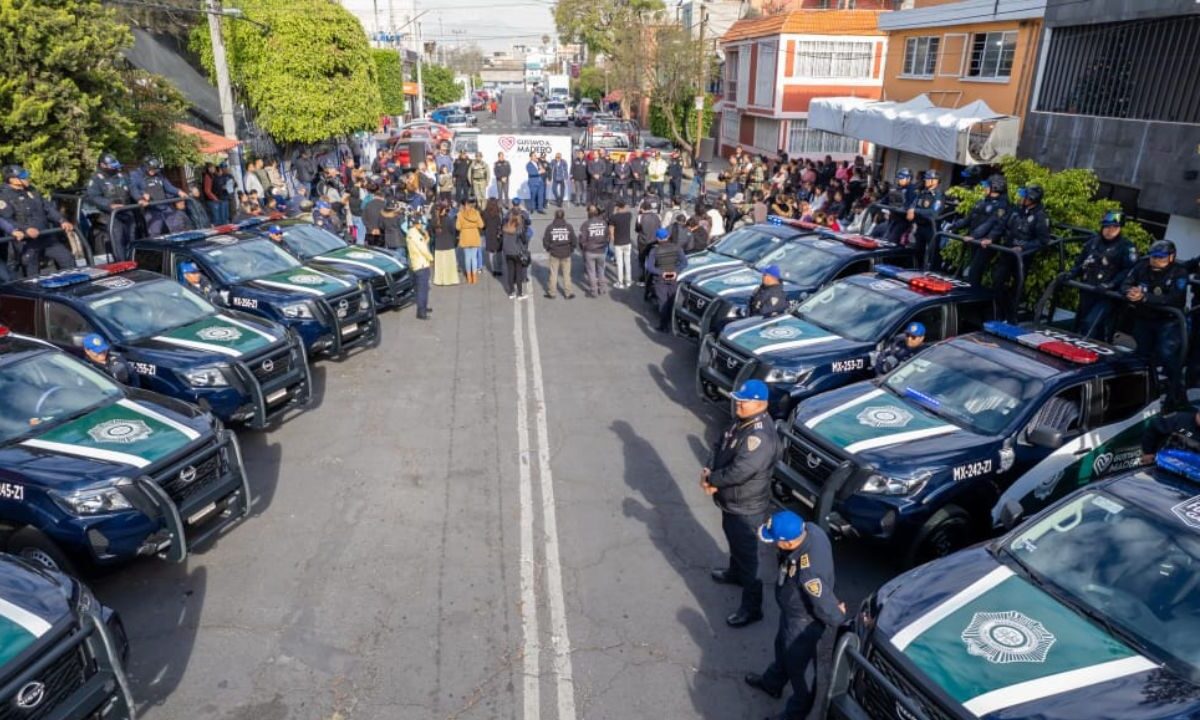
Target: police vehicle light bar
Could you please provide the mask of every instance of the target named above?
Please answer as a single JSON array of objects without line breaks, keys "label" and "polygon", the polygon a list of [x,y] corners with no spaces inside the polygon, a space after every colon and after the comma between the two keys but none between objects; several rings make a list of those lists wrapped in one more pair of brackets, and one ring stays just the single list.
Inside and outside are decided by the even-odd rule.
[{"label": "police vehicle light bar", "polygon": [[874,269],[877,275],[906,283],[911,289],[941,294],[947,293],[954,289],[954,285],[951,281],[932,275],[928,275],[917,271],[907,270],[888,264],[877,264]]},{"label": "police vehicle light bar", "polygon": [[38,286],[49,289],[61,288],[84,283],[91,281],[96,275],[82,272],[76,272],[71,271],[63,273],[59,273],[40,278],[37,282]]},{"label": "police vehicle light bar", "polygon": [[773,215],[769,215],[767,219],[768,224],[779,225],[784,225],[801,229],[814,230],[822,227],[814,223]]},{"label": "police vehicle light bar", "polygon": [[0,325],[0,339],[10,334],[10,329],[6,326]]},{"label": "police vehicle light bar", "polygon": [[874,239],[860,235],[834,235],[837,239],[846,245],[863,249],[877,249],[881,246],[878,241]]},{"label": "police vehicle light bar", "polygon": [[125,261],[121,262],[115,262],[97,266],[98,268],[103,270],[110,274],[117,274],[137,269],[138,265],[136,261]]},{"label": "police vehicle light bar", "polygon": [[1158,468],[1184,477],[1195,482],[1200,482],[1200,454],[1179,449],[1165,449],[1158,452],[1155,458],[1155,463]]},{"label": "police vehicle light bar", "polygon": [[1041,333],[1033,332],[1015,325],[999,321],[984,322],[985,331],[1034,349],[1040,352],[1079,364],[1094,364],[1099,358],[1099,353]]}]

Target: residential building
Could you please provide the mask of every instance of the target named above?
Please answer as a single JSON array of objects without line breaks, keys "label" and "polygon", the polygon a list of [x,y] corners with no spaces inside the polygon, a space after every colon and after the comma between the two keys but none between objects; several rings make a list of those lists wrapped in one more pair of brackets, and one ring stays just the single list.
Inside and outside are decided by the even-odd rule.
[{"label": "residential building", "polygon": [[867,150],[862,142],[808,128],[809,103],[815,98],[830,96],[850,96],[873,100],[881,98],[887,39],[877,27],[880,10],[801,10],[737,21],[720,40],[725,57],[718,135],[721,152],[727,156],[738,145],[751,152],[773,154],[782,149],[794,156],[831,156],[848,159]]},{"label": "residential building", "polygon": [[1200,4],[1192,0],[1097,0],[1084,4],[1067,0],[1048,0],[1041,66],[1032,95],[1032,106],[1022,135],[1022,153],[1053,168],[1091,167],[1102,181],[1101,194],[1119,200],[1129,213],[1155,233],[1176,241],[1184,258],[1200,255]]}]

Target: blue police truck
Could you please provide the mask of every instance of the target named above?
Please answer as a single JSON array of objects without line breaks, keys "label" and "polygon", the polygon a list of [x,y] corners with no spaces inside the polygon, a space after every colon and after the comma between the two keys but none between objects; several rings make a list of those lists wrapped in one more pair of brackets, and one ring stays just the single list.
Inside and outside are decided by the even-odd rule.
[{"label": "blue police truck", "polygon": [[289,410],[303,408],[311,396],[311,382],[303,344],[278,323],[232,309],[219,309],[173,280],[137,268],[133,261],[64,272],[0,286],[0,323],[19,333],[39,337],[74,355],[82,355],[83,337],[94,332],[104,338],[115,355],[130,369],[128,384],[196,404],[226,422],[237,422],[261,429]]},{"label": "blue police truck", "polygon": [[1200,716],[1200,497],[1200,455],[1182,448],[1160,451],[1155,466],[1125,472],[1081,488],[995,541],[926,564],[885,584],[863,603],[837,647],[826,716],[849,720],[1095,720],[1186,720]]},{"label": "blue police truck", "polygon": [[20,336],[0,327],[0,503],[0,530],[7,552],[73,574],[80,565],[113,565],[141,556],[159,556],[181,562],[194,547],[220,535],[250,512],[250,493],[237,439],[210,414],[192,405],[157,394],[120,385],[106,375],[39,340]]}]

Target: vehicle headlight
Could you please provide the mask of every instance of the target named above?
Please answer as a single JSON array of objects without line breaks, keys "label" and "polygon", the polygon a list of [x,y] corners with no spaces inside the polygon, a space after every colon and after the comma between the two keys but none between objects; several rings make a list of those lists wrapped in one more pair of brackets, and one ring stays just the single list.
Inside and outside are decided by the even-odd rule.
[{"label": "vehicle headlight", "polygon": [[359,311],[365,311],[369,308],[370,304],[370,300],[365,290],[359,300]]},{"label": "vehicle headlight", "polygon": [[314,315],[312,304],[308,301],[302,301],[295,303],[281,306],[280,310],[284,317],[294,319],[312,319]]},{"label": "vehicle headlight", "polygon": [[728,310],[726,314],[726,318],[736,318],[745,316],[746,310],[744,307],[733,305]]},{"label": "vehicle headlight", "polygon": [[[51,495],[64,509],[73,514],[88,516],[128,510],[133,507],[120,490],[117,482],[112,485],[81,490],[69,493],[51,491]],[[120,478],[119,481],[132,482],[127,478]]]},{"label": "vehicle headlight", "polygon": [[229,385],[228,380],[223,370],[223,366],[215,365],[213,366],[207,366],[186,370],[182,373],[184,377],[191,386],[195,388],[202,388],[225,387]]},{"label": "vehicle headlight", "polygon": [[769,370],[764,380],[767,383],[800,384],[806,382],[811,375],[813,370],[811,367],[803,367],[794,369],[780,368],[773,368]]},{"label": "vehicle headlight", "polygon": [[875,473],[871,473],[860,489],[863,493],[897,496],[911,495],[920,492],[933,474],[931,470],[919,470],[906,477],[899,477]]},{"label": "vehicle headlight", "polygon": [[100,610],[100,604],[90,590],[81,582],[76,582],[76,607],[79,613],[83,615],[98,615]]}]

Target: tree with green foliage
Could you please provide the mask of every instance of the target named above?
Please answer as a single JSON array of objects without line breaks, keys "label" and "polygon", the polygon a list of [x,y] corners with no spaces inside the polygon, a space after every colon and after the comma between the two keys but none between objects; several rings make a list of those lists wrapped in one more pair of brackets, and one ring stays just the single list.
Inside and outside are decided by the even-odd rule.
[{"label": "tree with green foliage", "polygon": [[[1018,189],[1030,183],[1041,185],[1045,191],[1043,202],[1048,216],[1053,224],[1098,233],[1100,222],[1106,212],[1122,209],[1117,201],[1096,198],[1100,182],[1092,170],[1076,168],[1053,171],[1032,161],[1006,157],[998,163],[1008,182],[1010,201],[1016,208],[1019,204]],[[1038,255],[1027,271],[1023,301],[1032,306],[1060,270],[1058,253],[1045,252]],[[980,185],[970,188],[959,186],[947,190],[947,195],[957,201],[964,213],[984,196],[985,191]],[[1124,226],[1123,235],[1133,242],[1140,254],[1146,252],[1153,238],[1139,223],[1131,221]],[[967,261],[970,252],[962,243],[952,242],[943,251],[943,257],[954,265]],[[1087,234],[1076,232],[1081,241],[1070,243],[1066,246],[1066,264],[1069,268],[1081,250]],[[1074,299],[1065,295],[1063,299],[1073,303]],[[1054,229],[1055,234],[1063,234],[1063,229]]]},{"label": "tree with green foliage", "polygon": [[[237,93],[256,113],[256,122],[278,142],[307,144],[377,127],[382,107],[376,72],[365,32],[356,17],[340,5],[326,0],[243,0],[238,4],[243,18],[267,25],[268,31],[254,24],[231,18],[221,20],[231,78]],[[208,26],[200,24],[192,34],[192,44],[211,76],[214,72]]]},{"label": "tree with green foliage", "polygon": [[[698,93],[698,62],[708,62],[704,48],[683,29],[672,27],[660,30],[656,35],[654,63],[654,85],[650,121],[651,132],[670,139],[690,154],[697,144],[695,98]],[[713,98],[706,94],[701,138],[707,134],[713,120]]]},{"label": "tree with green foliage", "polygon": [[455,81],[455,73],[451,68],[439,65],[422,65],[422,79],[424,86],[424,95],[426,111],[461,99],[463,95],[463,88],[461,83]]},{"label": "tree with green foliage", "polygon": [[554,8],[555,23],[560,38],[568,42],[579,42],[585,45],[591,53],[608,55],[612,53],[619,38],[628,37],[632,27],[649,14],[663,11],[665,7],[663,0],[558,0]]},{"label": "tree with green foliage", "polygon": [[135,126],[121,112],[121,99],[128,94],[121,71],[121,50],[132,42],[129,31],[114,20],[113,13],[94,0],[0,0],[0,62],[6,70],[0,78],[0,163],[19,163],[29,169],[34,183],[45,188],[65,188],[78,185],[88,176],[101,152],[131,140]]},{"label": "tree with green foliage", "polygon": [[578,78],[574,81],[576,93],[579,99],[588,98],[599,103],[605,92],[606,87],[604,70],[594,65],[589,65],[581,68]]},{"label": "tree with green foliage", "polygon": [[178,89],[163,77],[142,71],[131,69],[124,72],[126,91],[121,99],[119,110],[133,125],[133,136],[117,138],[111,148],[119,156],[136,163],[148,156],[158,157],[167,167],[176,167],[197,162],[202,158],[199,139],[178,129],[175,124],[186,121],[189,102]]},{"label": "tree with green foliage", "polygon": [[383,114],[390,115],[402,115],[407,111],[404,89],[404,80],[401,60],[398,52],[394,49],[374,48],[370,51],[376,67],[376,80],[380,93]]}]

